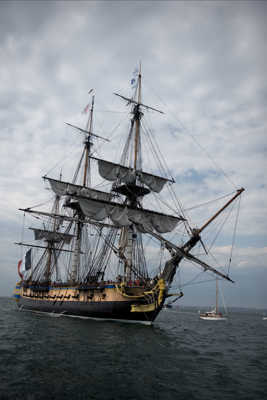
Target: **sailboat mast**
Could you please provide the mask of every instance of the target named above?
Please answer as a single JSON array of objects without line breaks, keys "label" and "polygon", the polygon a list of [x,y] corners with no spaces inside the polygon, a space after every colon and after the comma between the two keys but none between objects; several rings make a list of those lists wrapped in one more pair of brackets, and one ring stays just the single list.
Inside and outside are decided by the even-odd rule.
[{"label": "sailboat mast", "polygon": [[215,311],[217,315],[218,312],[218,279],[216,276],[216,302]]}]

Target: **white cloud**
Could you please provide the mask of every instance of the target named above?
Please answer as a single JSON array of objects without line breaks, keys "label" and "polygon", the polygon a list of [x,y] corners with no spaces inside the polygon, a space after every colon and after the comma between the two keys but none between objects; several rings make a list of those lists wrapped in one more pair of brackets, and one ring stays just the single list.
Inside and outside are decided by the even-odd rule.
[{"label": "white cloud", "polygon": [[[233,254],[233,268],[249,268],[258,267],[266,269],[267,247],[263,247],[259,248],[250,246],[245,248],[235,247]],[[213,253],[219,256],[224,257],[229,257],[231,250],[231,246],[222,246],[220,247],[216,247],[213,251]]]},{"label": "white cloud", "polygon": [[[115,91],[129,94],[129,81],[134,67],[141,58],[144,78],[143,92],[145,103],[166,111],[166,116],[148,115],[146,120],[152,122],[160,148],[177,183],[176,192],[183,205],[188,208],[244,186],[247,190],[243,195],[238,232],[238,266],[264,266],[266,231],[266,77],[265,20],[266,4],[262,2],[245,3],[213,2],[204,5],[200,2],[103,2],[53,2],[48,5],[41,2],[1,4],[0,29],[0,54],[2,62],[0,66],[0,120],[1,124],[0,179],[1,188],[0,211],[2,228],[8,226],[9,240],[16,236],[21,227],[14,225],[18,220],[16,209],[39,203],[50,197],[39,178],[60,160],[64,160],[63,173],[66,177],[82,141],[64,126],[64,121],[77,122],[81,117],[79,113],[88,101],[87,91],[93,86],[96,90],[96,128],[105,136],[109,135],[120,119],[122,133],[127,131],[126,114],[113,114],[101,111],[115,110],[124,111],[123,104],[111,94]],[[122,144],[115,135],[109,147],[100,145],[102,155],[111,160]],[[190,213],[194,225],[201,225],[209,215],[200,209]],[[15,253],[6,240],[1,248],[6,261],[15,263]],[[224,241],[231,242],[231,229],[227,226]],[[150,156],[146,167],[154,170],[153,160]],[[222,256],[224,246],[216,248]],[[60,166],[51,173],[59,174]],[[3,264],[1,268],[6,271],[7,266]]]}]

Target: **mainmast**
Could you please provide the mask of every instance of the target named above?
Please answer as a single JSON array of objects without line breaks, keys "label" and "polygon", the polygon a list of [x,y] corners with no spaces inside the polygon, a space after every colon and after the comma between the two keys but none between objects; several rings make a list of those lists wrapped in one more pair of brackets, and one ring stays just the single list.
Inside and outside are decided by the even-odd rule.
[{"label": "mainmast", "polygon": [[[140,137],[141,119],[143,115],[140,109],[141,103],[141,62],[140,64],[137,85],[136,98],[131,99],[130,101],[133,105],[132,111],[133,117],[131,121],[131,125],[130,134],[134,128],[135,135],[133,144],[133,167],[135,174],[135,178],[130,184],[121,186],[116,189],[119,193],[126,195],[128,204],[133,207],[137,207],[138,202],[138,198],[148,194],[150,191],[138,185],[137,180],[136,171],[141,168],[141,154]],[[141,235],[135,228],[134,223],[129,226],[122,228],[120,239],[120,251],[124,261],[124,279],[128,281],[132,280],[132,272],[134,267],[135,271],[139,271],[139,266],[133,263],[138,260],[133,256],[136,254],[135,249],[137,245],[137,235],[139,235],[141,241]]]},{"label": "mainmast", "polygon": [[[98,160],[100,175],[109,181],[114,181],[112,191],[124,196],[123,213],[129,213],[128,218],[125,214],[123,218],[129,219],[128,223],[124,223],[121,229],[119,244],[119,254],[124,266],[123,274],[126,281],[130,280],[135,276],[141,275],[141,270],[145,264],[145,258],[143,253],[142,234],[136,227],[135,219],[140,212],[145,214],[150,211],[144,210],[141,204],[142,198],[150,193],[151,191],[160,192],[164,185],[169,179],[159,177],[143,172],[141,162],[142,158],[141,151],[141,119],[143,115],[142,108],[147,109],[162,113],[158,110],[142,103],[142,87],[141,64],[140,65],[138,75],[137,84],[135,88],[135,96],[129,98],[116,93],[113,93],[127,102],[127,105],[131,105],[131,110],[132,116],[130,129],[121,160],[121,164],[112,163],[102,160]],[[151,215],[149,225],[151,226],[152,219],[155,226],[166,217],[159,215],[157,218]],[[92,211],[87,208],[85,211],[91,214]],[[165,227],[161,226],[160,230],[165,232]],[[145,223],[146,218],[144,214],[143,223]],[[109,216],[113,219],[113,214]],[[84,201],[84,209],[86,205]],[[117,210],[119,205],[116,205]]]}]

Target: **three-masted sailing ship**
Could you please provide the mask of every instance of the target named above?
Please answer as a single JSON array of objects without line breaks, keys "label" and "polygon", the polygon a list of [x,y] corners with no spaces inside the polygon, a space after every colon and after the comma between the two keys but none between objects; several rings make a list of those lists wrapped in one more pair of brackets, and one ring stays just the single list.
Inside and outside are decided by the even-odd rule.
[{"label": "three-masted sailing ship", "polygon": [[[41,227],[30,227],[37,244],[21,242],[17,243],[27,249],[25,258],[19,262],[20,281],[16,284],[15,295],[19,309],[86,318],[116,320],[151,324],[162,310],[166,299],[173,295],[180,297],[178,293],[170,294],[171,286],[181,261],[185,259],[226,280],[231,281],[230,277],[209,265],[192,254],[192,250],[201,240],[201,232],[238,197],[244,189],[237,190],[230,200],[213,215],[199,229],[191,228],[182,210],[171,208],[172,212],[167,213],[144,206],[145,200],[151,196],[156,198],[163,189],[172,187],[174,180],[169,176],[161,176],[142,169],[142,119],[145,112],[162,112],[143,103],[141,95],[141,71],[139,69],[133,96],[128,97],[115,93],[130,109],[129,129],[125,136],[125,143],[120,160],[116,162],[96,157],[93,146],[95,141],[108,140],[94,133],[93,123],[95,95],[91,97],[88,121],[85,128],[70,124],[67,124],[85,136],[82,154],[72,180],[55,179],[46,175],[44,179],[49,185],[55,196],[51,211],[43,211],[32,208],[20,209],[25,213],[37,218],[44,223]],[[151,275],[144,239],[147,235],[169,254],[163,265]],[[93,185],[92,163],[97,163],[99,176],[110,185],[110,190],[100,190]],[[169,233],[174,231],[178,225],[186,229],[187,236],[182,245],[167,238]]]}]

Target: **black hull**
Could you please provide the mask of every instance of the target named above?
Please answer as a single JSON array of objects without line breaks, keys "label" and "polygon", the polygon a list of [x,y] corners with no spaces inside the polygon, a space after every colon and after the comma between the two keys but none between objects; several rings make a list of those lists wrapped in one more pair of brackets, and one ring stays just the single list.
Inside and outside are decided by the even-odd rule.
[{"label": "black hull", "polygon": [[155,320],[161,309],[159,306],[155,311],[143,312],[131,312],[131,306],[133,301],[92,302],[68,301],[58,301],[34,300],[30,298],[21,297],[17,302],[20,309],[47,313],[53,313],[61,315],[96,319],[115,320],[133,322],[140,322],[150,324]]}]

